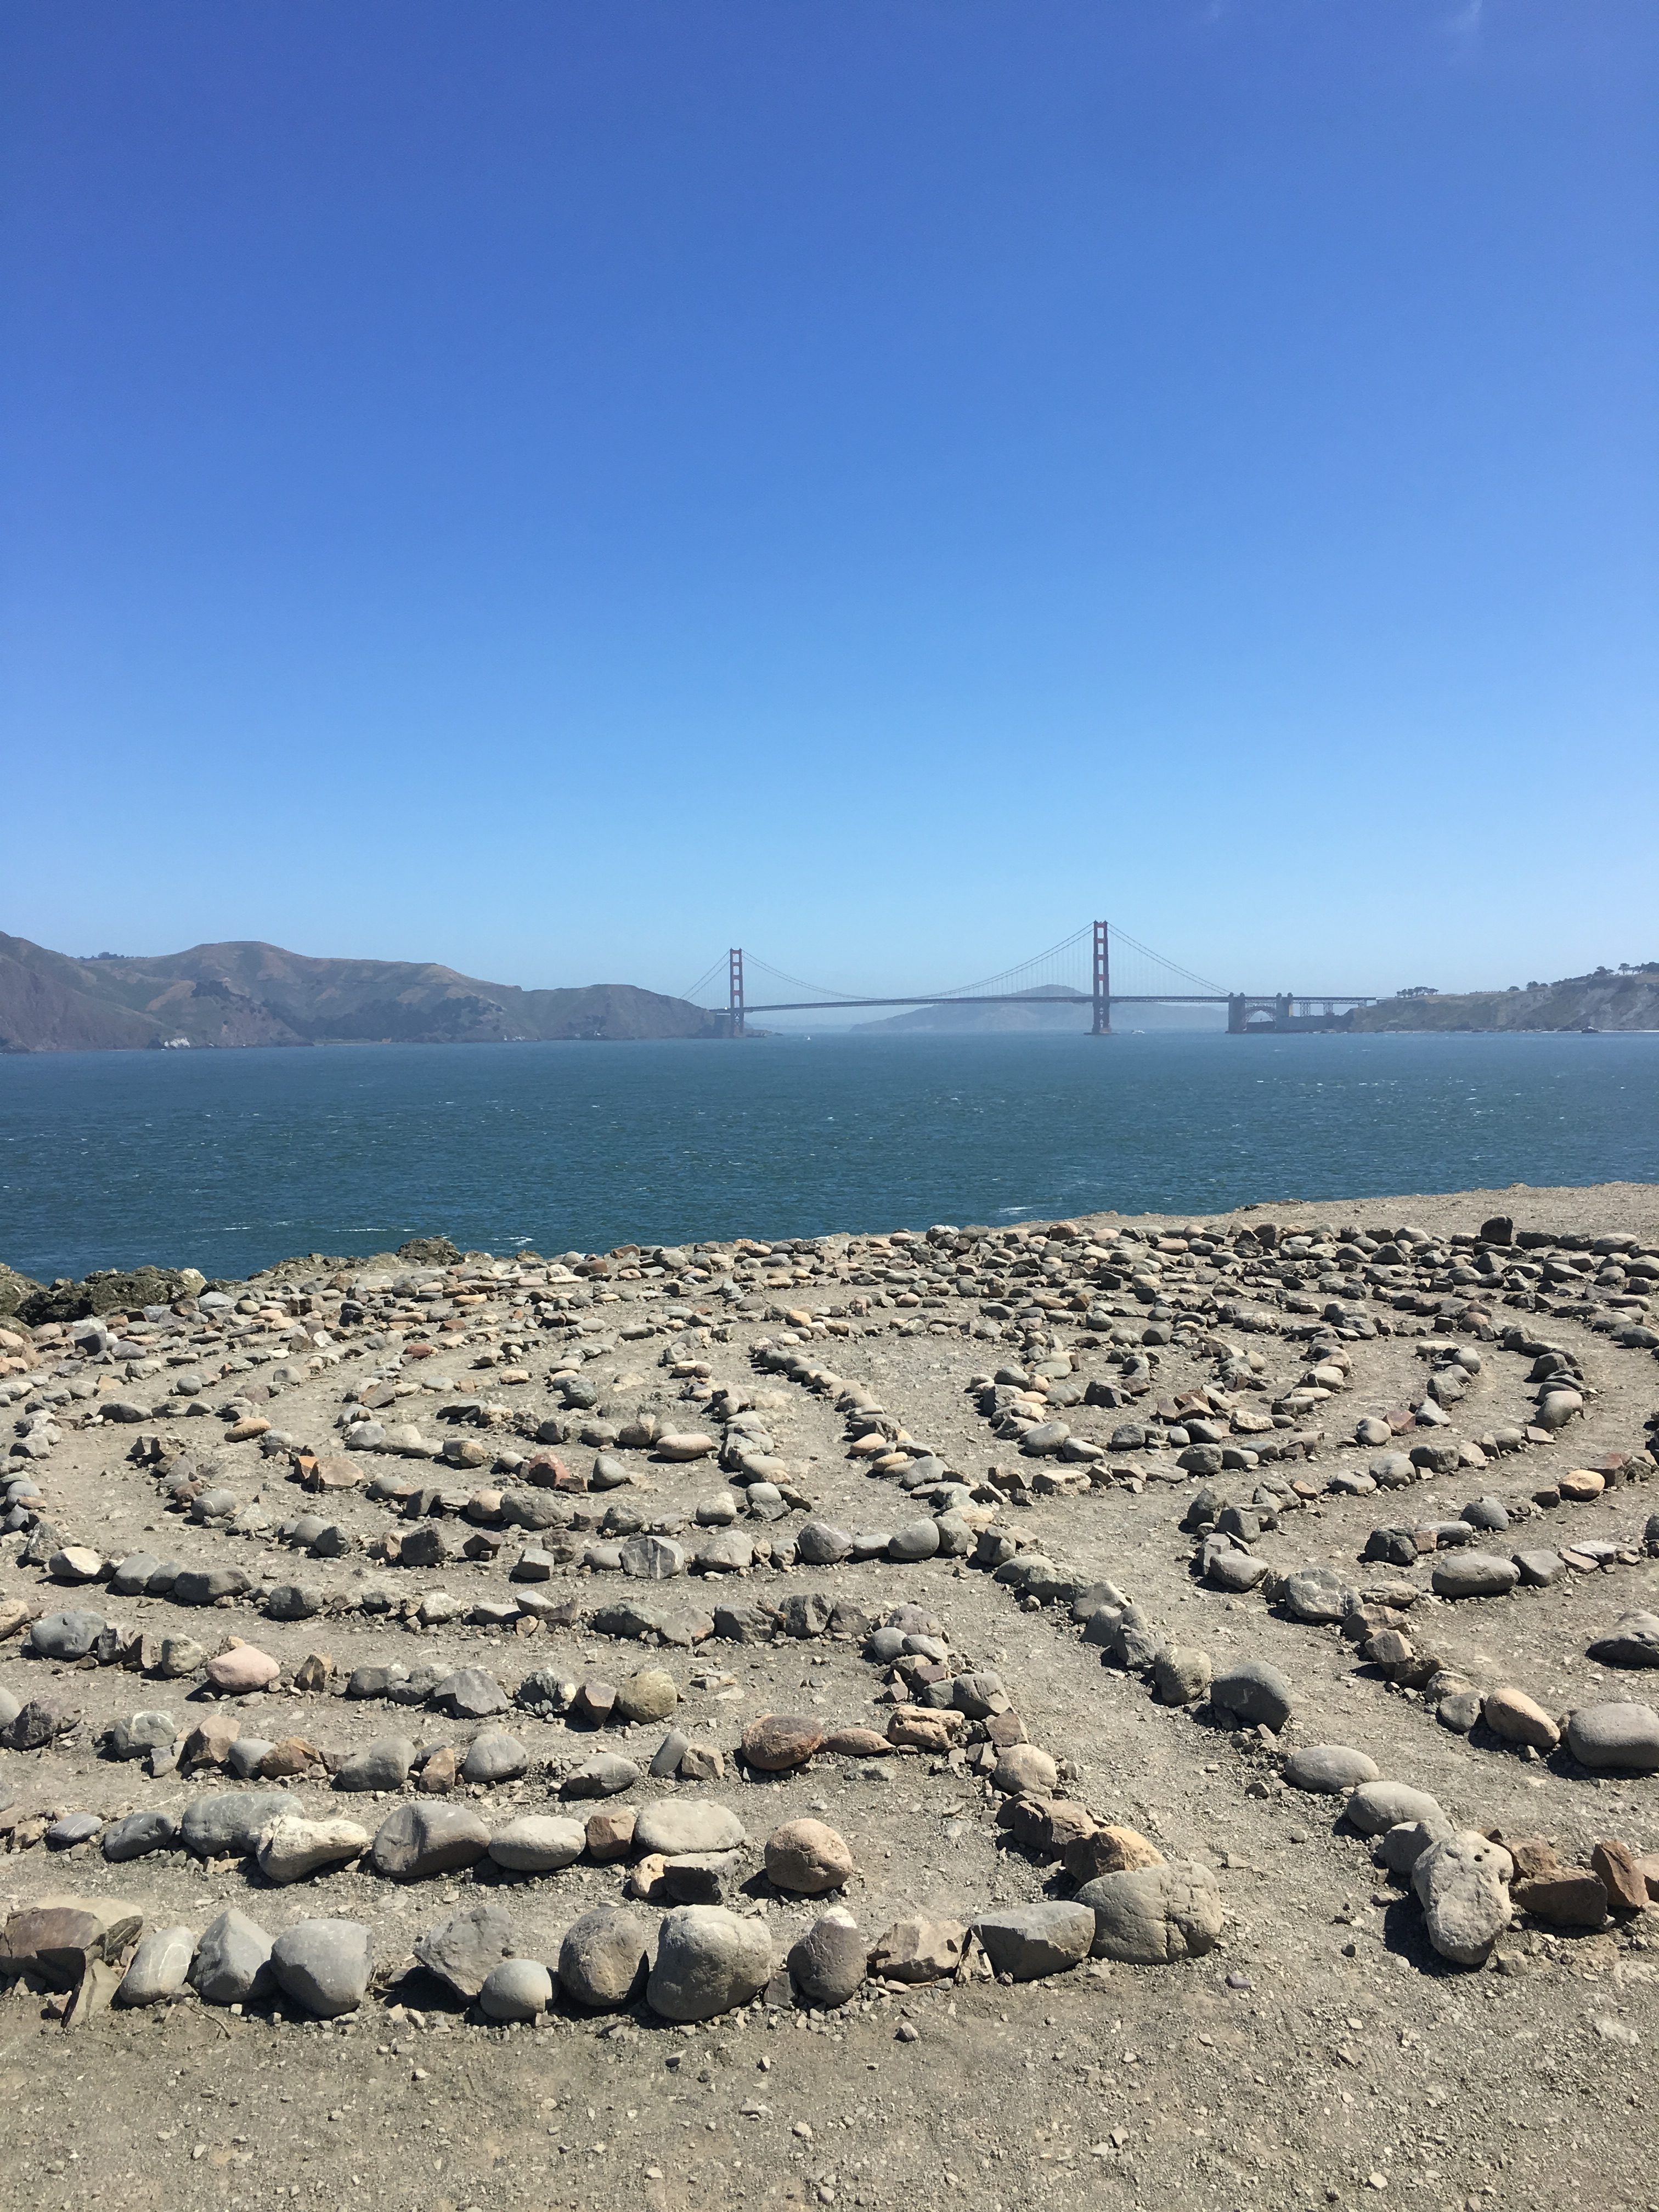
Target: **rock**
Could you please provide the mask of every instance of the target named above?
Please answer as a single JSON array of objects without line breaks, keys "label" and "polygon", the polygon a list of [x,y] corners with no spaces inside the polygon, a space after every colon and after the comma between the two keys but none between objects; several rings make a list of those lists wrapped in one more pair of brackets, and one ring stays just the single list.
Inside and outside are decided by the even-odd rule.
[{"label": "rock", "polygon": [[1297,1749],[1288,1757],[1284,1769],[1285,1779],[1295,1788],[1320,1794],[1334,1794],[1377,1779],[1378,1771],[1373,1760],[1365,1753],[1343,1746],[1321,1745]]},{"label": "rock", "polygon": [[1011,1702],[1000,1677],[991,1671],[966,1672],[952,1678],[950,1686],[953,1705],[972,1720],[983,1720],[1009,1710]]},{"label": "rock", "polygon": [[276,1657],[250,1644],[241,1644],[209,1660],[204,1671],[210,1686],[222,1695],[235,1696],[244,1695],[266,1689],[280,1675],[281,1663]]},{"label": "rock", "polygon": [[649,1947],[650,1929],[638,1916],[622,1908],[603,1907],[582,1915],[564,1934],[558,1958],[558,1979],[563,1990],[574,2002],[598,2010],[614,2010],[629,2002],[645,1978]]},{"label": "rock", "polygon": [[488,1856],[497,1865],[512,1872],[538,1874],[556,1872],[581,1857],[587,1835],[581,1822],[556,1816],[529,1814],[513,1820],[490,1836]]},{"label": "rock", "polygon": [[1482,1965],[1496,1939],[1510,1923],[1511,1909],[1507,1883],[1514,1866],[1508,1852],[1475,1832],[1467,1832],[1430,1844],[1417,1858],[1411,1874],[1412,1887],[1422,1906],[1430,1942],[1439,1954],[1459,1965]]},{"label": "rock", "polygon": [[940,1538],[938,1522],[930,1517],[914,1522],[895,1532],[889,1540],[886,1552],[890,1560],[903,1563],[914,1562],[934,1557],[939,1550]]},{"label": "rock", "polygon": [[320,1585],[306,1583],[287,1583],[276,1585],[268,1593],[263,1608],[266,1618],[278,1621],[290,1621],[312,1617],[320,1612],[325,1601],[325,1595]]},{"label": "rock", "polygon": [[837,1564],[851,1556],[854,1540],[850,1533],[821,1522],[809,1521],[799,1531],[796,1539],[798,1558],[806,1565],[818,1566]]},{"label": "rock", "polygon": [[251,1996],[265,1992],[270,1984],[270,1958],[273,1941],[263,1929],[234,1908],[229,1908],[210,1923],[201,1939],[187,1979],[206,2002],[222,2006],[246,2002]]},{"label": "rock", "polygon": [[1254,1589],[1270,1572],[1269,1562],[1242,1548],[1218,1546],[1206,1553],[1206,1579],[1216,1587],[1242,1594]]},{"label": "rock", "polygon": [[1549,1871],[1516,1881],[1512,1893],[1514,1905],[1531,1917],[1554,1925],[1599,1929],[1607,1917],[1608,1900],[1607,1887],[1597,1873],[1577,1869]]},{"label": "rock", "polygon": [[507,1709],[509,1701],[496,1677],[481,1668],[460,1668],[444,1677],[430,1695],[432,1707],[458,1720],[484,1719]]},{"label": "rock", "polygon": [[1479,1691],[1469,1689],[1448,1692],[1441,1697],[1436,1707],[1436,1717],[1438,1723],[1451,1731],[1463,1735],[1469,1734],[1481,1717],[1482,1699]]},{"label": "rock", "polygon": [[644,1723],[662,1721],[674,1711],[679,1701],[678,1687],[671,1675],[662,1668],[641,1668],[619,1685],[616,1702],[617,1711],[626,1721]]},{"label": "rock", "polygon": [[1607,1703],[1581,1708],[1570,1716],[1567,1729],[1568,1747],[1580,1764],[1596,1771],[1652,1772],[1659,1770],[1659,1716],[1651,1706],[1636,1703]]},{"label": "rock", "polygon": [[1259,1659],[1238,1662],[1214,1679],[1211,1690],[1211,1703],[1242,1723],[1266,1726],[1276,1733],[1284,1728],[1293,1711],[1293,1697],[1288,1683],[1275,1668]]},{"label": "rock", "polygon": [[1443,1814],[1431,1820],[1400,1822],[1384,1831],[1378,1847],[1382,1863],[1390,1872],[1401,1876],[1409,1875],[1419,1856],[1433,1844],[1453,1838],[1456,1832],[1451,1822]]},{"label": "rock", "polygon": [[1648,1900],[1648,1892],[1642,1859],[1632,1848],[1620,1841],[1607,1839],[1596,1843],[1591,1854],[1591,1869],[1605,1887],[1609,1906],[1614,1912],[1632,1913],[1644,1911]]},{"label": "rock", "polygon": [[309,1819],[297,1814],[288,1814],[273,1820],[263,1831],[257,1848],[257,1863],[266,1879],[280,1887],[301,1880],[318,1870],[358,1856],[370,1847],[370,1832],[359,1824],[342,1818]]},{"label": "rock", "polygon": [[1588,1656],[1598,1663],[1631,1668],[1659,1668],[1659,1614],[1639,1611],[1622,1614],[1609,1635],[1589,1644]]},{"label": "rock", "polygon": [[1066,1971],[1088,1955],[1097,1931],[1096,1916],[1089,1905],[1079,1902],[1045,1901],[999,1909],[982,1916],[971,1925],[996,1973],[1019,1983]]},{"label": "rock", "polygon": [[1559,1744],[1561,1734],[1554,1720],[1535,1701],[1516,1688],[1505,1686],[1487,1692],[1482,1702],[1482,1712],[1487,1726],[1504,1741],[1532,1747],[1542,1753],[1553,1752]]},{"label": "rock", "polygon": [[463,1999],[477,1998],[487,1977],[503,1959],[514,1955],[515,1945],[509,1916],[501,1905],[487,1902],[475,1904],[456,1912],[420,1937],[414,1945],[415,1957],[422,1966],[446,1982]]},{"label": "rock", "polygon": [[70,1812],[52,1821],[46,1830],[43,1840],[48,1850],[59,1851],[77,1847],[98,1834],[103,1825],[102,1816],[88,1811]]},{"label": "rock", "polygon": [[1381,1779],[1363,1782],[1352,1790],[1343,1816],[1363,1834],[1379,1835],[1401,1824],[1413,1822],[1444,1823],[1446,1817],[1437,1801],[1429,1794],[1400,1784]]},{"label": "rock", "polygon": [[568,1798],[583,1798],[616,1795],[631,1787],[640,1778],[640,1768],[632,1761],[616,1753],[603,1753],[592,1757],[565,1775],[560,1785],[561,1795]]},{"label": "rock", "polygon": [[497,1729],[482,1730],[468,1747],[459,1771],[468,1784],[490,1785],[517,1778],[528,1770],[529,1754],[521,1742],[507,1731]]},{"label": "rock", "polygon": [[380,1738],[347,1758],[334,1773],[333,1785],[337,1790],[348,1793],[400,1790],[406,1780],[416,1757],[416,1747],[411,1740],[398,1735]]},{"label": "rock", "polygon": [[116,1960],[137,1936],[143,1926],[143,1913],[116,1899],[57,1893],[13,1911],[0,1931],[0,1977],[32,1971],[58,1991],[77,1989],[90,1965]]},{"label": "rock", "polygon": [[479,1992],[479,2007],[487,2018],[501,2022],[530,2021],[548,2009],[553,2002],[554,1982],[547,1966],[538,1960],[517,1957],[504,1960],[489,1972]]},{"label": "rock", "polygon": [[765,1715],[745,1727],[740,1745],[744,1763],[766,1771],[782,1771],[802,1765],[823,1746],[823,1731],[818,1721],[805,1717],[775,1714]]},{"label": "rock", "polygon": [[1175,1645],[1160,1648],[1153,1660],[1154,1692],[1159,1702],[1170,1706],[1184,1706],[1201,1700],[1212,1686],[1212,1662],[1208,1653],[1199,1648]]},{"label": "rock", "polygon": [[827,2010],[848,2002],[862,1985],[866,1977],[866,1945],[850,1913],[835,1907],[814,1923],[790,1949],[787,1963],[795,1990],[807,2004]]},{"label": "rock", "polygon": [[173,1997],[185,1984],[196,1948],[193,1932],[185,1926],[171,1926],[153,1930],[141,1940],[112,2002],[118,2007],[137,2008]]},{"label": "rock", "polygon": [[112,1723],[105,1741],[109,1755],[119,1761],[140,1758],[153,1750],[170,1748],[178,1738],[179,1728],[174,1716],[161,1710],[142,1711]]},{"label": "rock", "polygon": [[179,1753],[179,1768],[187,1773],[204,1765],[218,1767],[225,1764],[232,1745],[239,1737],[238,1722],[234,1718],[210,1713],[186,1737]]},{"label": "rock", "polygon": [[182,1680],[194,1674],[206,1664],[208,1655],[204,1647],[191,1637],[179,1635],[162,1637],[158,1646],[153,1672],[163,1680]]},{"label": "rock", "polygon": [[632,1808],[610,1807],[589,1815],[585,1827],[587,1854],[597,1863],[606,1863],[627,1856],[632,1847],[637,1815]]},{"label": "rock", "polygon": [[714,1453],[716,1449],[714,1439],[702,1432],[678,1432],[670,1431],[658,1437],[655,1447],[656,1455],[674,1462],[690,1462]]},{"label": "rock", "polygon": [[870,1970],[887,1979],[915,1984],[935,1981],[954,1973],[960,1963],[969,1931],[964,1923],[919,1914],[903,1917],[892,1924],[877,1943],[869,1960]]},{"label": "rock", "polygon": [[230,1747],[226,1763],[232,1775],[240,1779],[247,1780],[258,1778],[261,1772],[264,1759],[275,1748],[275,1743],[270,1739],[243,1735],[237,1738]]},{"label": "rock", "polygon": [[1333,1625],[1341,1620],[1354,1595],[1333,1570],[1317,1565],[1293,1574],[1285,1581],[1281,1600],[1295,1619],[1311,1625]]},{"label": "rock", "polygon": [[1143,1834],[1126,1826],[1106,1824],[1067,1840],[1061,1854],[1066,1873],[1081,1885],[1103,1875],[1140,1869],[1165,1864],[1163,1854]]},{"label": "rock", "polygon": [[748,2002],[764,1987],[771,1974],[772,1948],[769,1932],[759,1919],[742,1917],[718,1906],[690,1906],[668,1912],[660,1926],[657,1956],[647,1982],[647,2002],[663,2017],[680,2023],[708,2020]]},{"label": "rock", "polygon": [[52,1579],[70,1583],[86,1583],[99,1580],[104,1564],[100,1554],[87,1547],[68,1546],[56,1552],[47,1562],[47,1571]]},{"label": "rock", "polygon": [[1195,1862],[1176,1862],[1130,1871],[1103,1875],[1084,1884],[1075,1901],[1090,1908],[1096,1917],[1092,1954],[1127,1963],[1163,1964],[1207,1953],[1221,1937],[1224,1915],[1218,1887],[1211,1869]]},{"label": "rock", "polygon": [[100,1840],[100,1851],[108,1863],[119,1863],[174,1846],[179,1838],[179,1822],[175,1816],[165,1811],[143,1809],[131,1813],[106,1828]]},{"label": "rock", "polygon": [[1036,1746],[1020,1742],[1000,1750],[990,1775],[994,1790],[1008,1796],[1046,1796],[1054,1790],[1058,1780],[1058,1768],[1053,1758]]},{"label": "rock", "polygon": [[689,1556],[680,1545],[663,1536],[643,1533],[629,1538],[620,1546],[620,1564],[623,1572],[631,1577],[653,1581],[669,1580],[685,1572]]},{"label": "rock", "polygon": [[1437,1595],[1454,1598],[1508,1595],[1520,1579],[1520,1570],[1511,1559],[1467,1549],[1437,1558],[1431,1577],[1431,1587]]},{"label": "rock", "polygon": [[104,1617],[88,1610],[75,1609],[42,1616],[33,1622],[28,1632],[27,1646],[35,1655],[52,1661],[72,1662],[88,1656],[106,1626]]},{"label": "rock", "polygon": [[204,1570],[181,1571],[171,1586],[171,1595],[176,1603],[196,1606],[210,1606],[222,1597],[241,1595],[252,1586],[249,1577],[239,1567],[225,1565]]},{"label": "rock", "polygon": [[682,1761],[690,1748],[690,1739],[683,1729],[675,1729],[669,1731],[653,1756],[647,1771],[654,1778],[665,1779],[673,1778],[680,1772]]},{"label": "rock", "polygon": [[854,1870],[853,1850],[839,1833],[815,1818],[802,1818],[786,1822],[772,1832],[765,1844],[765,1869],[775,1887],[798,1894],[817,1896],[843,1887]]},{"label": "rock", "polygon": [[252,1853],[264,1828],[276,1819],[301,1812],[300,1799],[287,1791],[220,1791],[194,1799],[185,1809],[180,1822],[180,1840],[185,1848],[203,1859]]},{"label": "rock", "polygon": [[739,1869],[739,1855],[736,1852],[687,1854],[671,1858],[650,1854],[638,1863],[641,1878],[647,1868],[654,1869],[654,1878],[648,1890],[642,1878],[639,1887],[641,1894],[657,1895],[656,1884],[660,1883],[663,1899],[675,1905],[725,1905],[730,1901]]},{"label": "rock", "polygon": [[369,1931],[362,1923],[342,1919],[316,1919],[296,1922],[283,1931],[270,1948],[270,1971],[283,1995],[316,2017],[331,2020],[357,2008],[367,1992],[372,1966]]},{"label": "rock", "polygon": [[1530,1587],[1550,1587],[1566,1572],[1565,1563],[1557,1553],[1545,1549],[1533,1548],[1516,1552],[1514,1559],[1522,1584]]},{"label": "rock", "polygon": [[378,1873],[404,1881],[424,1879],[474,1863],[486,1851],[489,1838],[484,1822],[469,1808],[427,1801],[412,1801],[398,1806],[382,1824],[372,1841],[372,1861]]},{"label": "rock", "polygon": [[748,1838],[742,1820],[730,1808],[711,1800],[665,1798],[641,1808],[635,1818],[632,1840],[637,1850],[671,1857],[692,1853],[725,1852],[743,1845]]}]

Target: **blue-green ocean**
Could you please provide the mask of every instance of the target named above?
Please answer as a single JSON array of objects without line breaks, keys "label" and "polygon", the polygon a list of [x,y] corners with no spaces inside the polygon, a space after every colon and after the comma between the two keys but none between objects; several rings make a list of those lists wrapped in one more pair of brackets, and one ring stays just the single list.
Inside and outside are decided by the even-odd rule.
[{"label": "blue-green ocean", "polygon": [[1246,1202],[1659,1177],[1659,1035],[1240,1037],[1179,1033],[1112,1037],[812,1037],[724,1042],[572,1043],[57,1054],[0,1057],[0,1260],[39,1279],[154,1261],[235,1278],[294,1252],[369,1253],[417,1233],[445,1233],[463,1249],[561,1250],[750,1234],[763,1238],[1110,1209],[1200,1213]]}]

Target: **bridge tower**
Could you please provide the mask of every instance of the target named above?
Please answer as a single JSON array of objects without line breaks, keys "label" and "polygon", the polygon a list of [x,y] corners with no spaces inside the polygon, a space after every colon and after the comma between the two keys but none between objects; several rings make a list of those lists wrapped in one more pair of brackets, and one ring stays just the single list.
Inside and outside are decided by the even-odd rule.
[{"label": "bridge tower", "polygon": [[1111,1012],[1109,923],[1098,919],[1093,925],[1092,970],[1092,1035],[1109,1036],[1111,1033]]},{"label": "bridge tower", "polygon": [[742,948],[731,948],[728,954],[729,1000],[729,1036],[740,1038],[745,1035],[744,1010],[744,956]]}]

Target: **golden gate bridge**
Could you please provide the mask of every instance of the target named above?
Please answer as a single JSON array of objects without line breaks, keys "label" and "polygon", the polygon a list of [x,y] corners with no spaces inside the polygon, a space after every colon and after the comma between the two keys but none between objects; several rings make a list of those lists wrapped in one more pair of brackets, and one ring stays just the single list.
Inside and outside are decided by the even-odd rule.
[{"label": "golden gate bridge", "polygon": [[[1372,996],[1340,993],[1250,994],[1235,991],[1195,974],[1099,919],[1042,952],[996,975],[943,990],[872,996],[809,983],[736,946],[714,963],[681,996],[725,1018],[731,1036],[743,1036],[747,1017],[786,1012],[955,1005],[1069,1004],[1090,1007],[1093,1035],[1111,1036],[1113,1008],[1141,1006],[1224,1006],[1230,1034],[1280,1034],[1346,1028],[1355,1008],[1376,1003]],[[726,992],[725,1006],[708,1006],[702,994],[715,987],[723,969]],[[810,993],[808,997],[774,997],[773,989]],[[748,996],[751,975],[765,996]]]}]

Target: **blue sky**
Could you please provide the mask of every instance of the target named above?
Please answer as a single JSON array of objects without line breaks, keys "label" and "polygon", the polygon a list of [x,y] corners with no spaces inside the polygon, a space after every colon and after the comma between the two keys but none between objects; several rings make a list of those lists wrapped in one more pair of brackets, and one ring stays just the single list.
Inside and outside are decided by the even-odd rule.
[{"label": "blue sky", "polygon": [[0,52],[6,891],[0,926],[77,953],[261,936],[302,951],[428,958],[524,984],[628,979],[677,990],[733,941],[792,971],[867,990],[947,986],[1006,966],[1102,913],[1203,974],[1253,989],[1510,983],[1659,953],[1655,868],[1659,9],[1641,0],[12,0]]}]

